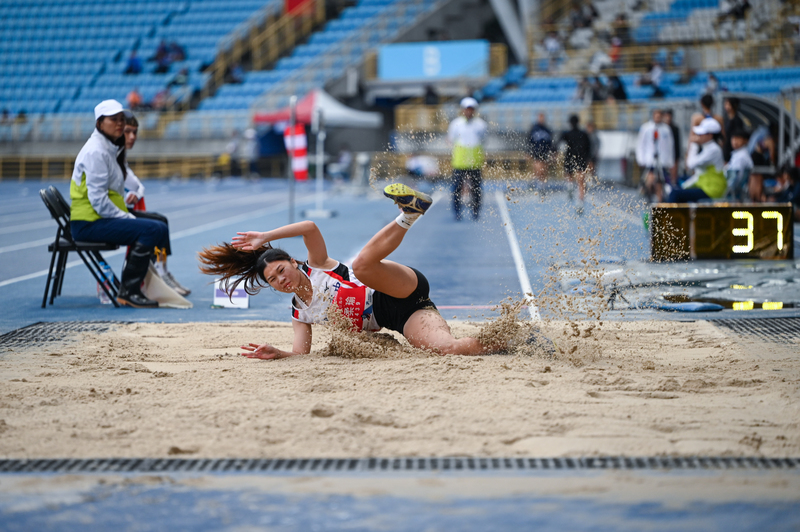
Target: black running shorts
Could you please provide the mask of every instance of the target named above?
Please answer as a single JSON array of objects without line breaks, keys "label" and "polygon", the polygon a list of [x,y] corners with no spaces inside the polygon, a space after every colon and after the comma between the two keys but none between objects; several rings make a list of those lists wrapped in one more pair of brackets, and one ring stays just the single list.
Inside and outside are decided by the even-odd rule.
[{"label": "black running shorts", "polygon": [[411,268],[417,276],[418,284],[415,290],[405,298],[396,298],[377,291],[373,294],[373,307],[376,321],[381,327],[403,333],[404,326],[413,313],[422,309],[437,309],[429,297],[430,286],[427,279],[422,273],[415,269]]}]

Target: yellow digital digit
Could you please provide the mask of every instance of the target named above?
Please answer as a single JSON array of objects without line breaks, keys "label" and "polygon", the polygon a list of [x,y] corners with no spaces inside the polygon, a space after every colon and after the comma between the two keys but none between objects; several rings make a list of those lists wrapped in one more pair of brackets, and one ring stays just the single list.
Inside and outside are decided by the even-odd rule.
[{"label": "yellow digital digit", "polygon": [[748,253],[753,249],[754,243],[754,236],[753,232],[754,222],[753,216],[750,212],[744,211],[734,211],[732,214],[732,218],[738,220],[747,220],[747,228],[734,228],[731,233],[735,236],[747,236],[747,245],[736,245],[732,246],[732,251],[735,253]]},{"label": "yellow digital digit", "polygon": [[763,211],[762,214],[762,218],[767,219],[776,219],[777,223],[777,248],[780,252],[783,248],[783,218],[782,214],[776,211]]}]

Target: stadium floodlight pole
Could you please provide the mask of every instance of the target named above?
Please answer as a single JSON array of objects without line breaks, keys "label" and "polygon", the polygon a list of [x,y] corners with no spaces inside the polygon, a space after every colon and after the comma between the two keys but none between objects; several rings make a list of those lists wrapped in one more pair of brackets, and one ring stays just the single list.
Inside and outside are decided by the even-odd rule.
[{"label": "stadium floodlight pole", "polygon": [[324,194],[324,145],[326,137],[326,133],[324,125],[324,114],[322,108],[316,108],[312,117],[312,131],[316,136],[316,202],[315,209],[303,211],[304,217],[309,218],[329,218],[335,216],[335,212],[323,208]]},{"label": "stadium floodlight pole", "polygon": [[291,139],[287,151],[289,155],[288,173],[289,177],[289,216],[288,223],[292,224],[294,220],[294,183],[295,179],[294,170],[294,151],[296,144],[295,138],[297,95],[292,95],[290,99],[290,121],[288,138]]}]

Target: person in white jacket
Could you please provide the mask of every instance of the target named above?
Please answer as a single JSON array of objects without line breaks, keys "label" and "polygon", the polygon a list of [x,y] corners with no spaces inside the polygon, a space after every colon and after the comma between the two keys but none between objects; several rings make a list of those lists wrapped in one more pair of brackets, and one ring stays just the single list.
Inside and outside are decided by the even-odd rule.
[{"label": "person in white jacket", "polygon": [[[125,202],[131,213],[138,218],[158,220],[169,226],[167,217],[159,213],[145,210],[143,198],[144,199],[145,188],[128,164],[127,154],[134,146],[138,137],[139,122],[131,112],[126,118],[126,122],[124,130],[126,157],[126,172],[125,185],[126,193]],[[156,247],[154,267],[166,284],[182,296],[190,295],[191,291],[178,282],[167,268],[167,257],[172,254],[171,245],[168,231],[165,247]]]},{"label": "person in white jacket", "polygon": [[156,246],[164,246],[168,237],[168,227],[161,221],[137,218],[129,212],[125,202],[124,185],[127,171],[125,157],[124,130],[126,111],[117,100],[105,100],[95,107],[96,128],[77,156],[70,186],[71,208],[71,232],[74,239],[78,241],[111,243],[132,246],[123,268],[117,300],[120,304],[141,308],[157,307],[158,303],[146,297],[141,290],[141,285],[147,273],[152,255]]},{"label": "person in white jacket", "polygon": [[720,133],[721,127],[718,121],[710,116],[702,120],[699,125],[693,127],[689,139],[690,143],[686,161],[686,168],[693,172],[692,176],[681,184],[681,188],[676,188],[672,190],[667,201],[671,203],[679,203],[694,202],[706,199],[715,199],[723,197],[727,189],[727,181],[723,173],[724,160],[721,146],[714,140],[714,136]]},{"label": "person in white jacket", "polygon": [[637,163],[642,170],[642,192],[651,200],[660,200],[663,195],[663,188],[670,172],[675,163],[674,156],[674,141],[671,129],[663,120],[663,114],[661,109],[653,109],[652,114],[652,119],[642,125],[639,131],[636,148],[636,157]]}]

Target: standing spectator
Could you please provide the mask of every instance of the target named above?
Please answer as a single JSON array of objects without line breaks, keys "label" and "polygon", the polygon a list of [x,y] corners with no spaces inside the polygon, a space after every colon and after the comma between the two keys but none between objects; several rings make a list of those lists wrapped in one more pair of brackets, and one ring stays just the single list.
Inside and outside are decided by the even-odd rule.
[{"label": "standing spectator", "polygon": [[543,45],[548,55],[548,71],[553,72],[557,70],[559,61],[563,52],[563,47],[557,33],[551,30],[543,40]]},{"label": "standing spectator", "polygon": [[482,180],[481,171],[485,157],[483,144],[486,136],[488,127],[485,121],[476,116],[478,104],[474,98],[466,97],[460,101],[463,116],[458,117],[450,123],[448,130],[448,141],[452,147],[453,189],[453,206],[456,220],[461,220],[462,200],[462,192],[465,184],[470,191],[472,202],[473,219],[477,220],[480,214],[482,191]]},{"label": "standing spectator", "polygon": [[664,184],[674,164],[674,140],[670,127],[663,122],[663,115],[661,109],[652,109],[652,119],[641,126],[638,135],[636,149],[636,157],[637,163],[642,171],[642,191],[649,201],[661,201],[664,194]]},{"label": "standing spectator", "polygon": [[127,94],[126,99],[129,109],[134,110],[138,110],[142,105],[143,100],[141,94],[138,89],[138,87],[135,87]]},{"label": "standing spectator", "polygon": [[136,50],[133,50],[130,55],[127,61],[127,65],[124,74],[138,74],[142,72],[143,67],[142,63],[141,58],[138,57]]},{"label": "standing spectator", "polygon": [[737,97],[729,97],[724,99],[723,105],[725,113],[724,124],[725,137],[723,145],[723,156],[726,162],[730,161],[732,152],[731,137],[733,131],[745,129],[745,125],[743,120],[739,113],[740,101]]},{"label": "standing spectator", "polygon": [[590,143],[590,150],[589,163],[588,167],[590,175],[596,175],[598,159],[599,159],[600,141],[596,129],[596,125],[593,121],[589,121],[586,127],[586,131],[589,137]]},{"label": "standing spectator", "polygon": [[724,164],[721,147],[714,140],[714,136],[720,133],[721,129],[720,125],[714,118],[704,118],[690,133],[690,146],[686,164],[688,170],[693,172],[692,176],[683,183],[680,188],[674,188],[670,193],[667,202],[672,203],[678,203],[695,202],[702,199],[714,199],[723,197],[727,188],[727,181],[722,171]]},{"label": "standing spectator", "polygon": [[6,125],[11,123],[12,121],[8,108],[3,108],[2,113],[2,117],[0,117],[0,124],[2,125]]},{"label": "standing spectator", "polygon": [[[713,118],[719,123],[721,132],[724,122],[723,119],[720,115],[716,115],[713,113],[714,105],[714,97],[710,94],[706,93],[700,99],[700,103],[702,115],[703,118]],[[720,142],[722,134],[720,133],[715,136],[715,141]],[[693,123],[692,126],[699,125],[699,120],[697,123]]]},{"label": "standing spectator", "polygon": [[622,47],[622,40],[618,37],[612,37],[611,42],[611,46],[609,52],[609,56],[613,66],[618,68],[621,57]]},{"label": "standing spectator", "polygon": [[564,172],[568,182],[568,196],[572,201],[575,187],[574,181],[577,180],[579,202],[576,208],[577,214],[583,214],[585,197],[585,177],[591,154],[591,142],[588,133],[579,128],[580,118],[574,114],[569,117],[570,130],[563,133],[560,140],[565,144],[564,159]]},{"label": "standing spectator", "polygon": [[617,74],[613,74],[608,76],[608,89],[609,97],[616,101],[623,101],[627,100],[627,94],[623,83]]},{"label": "standing spectator", "polygon": [[345,143],[341,147],[337,156],[336,160],[328,165],[328,172],[335,182],[339,184],[349,180],[350,176],[353,159],[349,144]]},{"label": "standing spectator", "polygon": [[546,180],[548,167],[555,150],[553,132],[546,126],[546,118],[544,113],[538,113],[537,121],[532,127],[529,134],[529,154],[532,160],[533,166],[533,175],[534,179]]},{"label": "standing spectator", "polygon": [[132,246],[124,263],[117,300],[120,304],[140,308],[157,308],[159,303],[148,298],[141,292],[141,286],[145,278],[156,246],[164,247],[168,236],[168,228],[163,222],[137,218],[127,210],[124,197],[124,184],[126,176],[126,160],[124,130],[126,113],[120,103],[114,100],[105,100],[95,107],[96,128],[77,156],[70,184],[71,210],[71,232],[75,240],[90,242],[103,242]]},{"label": "standing spectator", "polygon": [[432,85],[428,85],[425,87],[424,104],[427,105],[439,105],[439,96],[435,89]]},{"label": "standing spectator", "polygon": [[765,200],[764,191],[764,181],[775,177],[767,168],[773,168],[776,164],[776,155],[777,155],[774,137],[769,127],[765,125],[760,125],[752,134],[748,143],[748,150],[751,155],[754,167],[749,179],[748,192],[752,201],[761,202]]},{"label": "standing spectator", "polygon": [[733,149],[729,161],[723,169],[728,183],[728,197],[738,201],[745,201],[747,194],[747,187],[754,164],[750,154],[747,148],[747,143],[749,139],[749,135],[745,129],[734,129],[730,134],[731,145]]},{"label": "standing spectator", "polygon": [[670,109],[665,109],[663,112],[663,122],[669,126],[673,138],[674,156],[674,164],[671,169],[670,175],[671,181],[670,180],[671,186],[675,186],[677,183],[677,178],[679,169],[678,166],[681,159],[681,136],[679,128],[674,123],[673,111]]},{"label": "standing spectator", "polygon": [[627,46],[631,43],[630,30],[630,25],[625,13],[619,13],[613,23],[614,36],[620,39],[621,43],[621,46]]},{"label": "standing spectator", "polygon": [[258,162],[260,155],[259,141],[256,130],[253,128],[248,128],[244,134],[245,141],[242,148],[243,149],[245,158],[248,162],[248,167],[249,177],[254,178],[260,177]]},{"label": "standing spectator", "polygon": [[661,88],[661,86],[663,71],[662,67],[656,62],[650,62],[647,68],[647,72],[638,78],[638,84],[643,86],[650,85],[653,89],[652,98],[662,98],[666,95]]},{"label": "standing spectator", "polygon": [[227,161],[229,172],[227,173],[231,176],[237,177],[241,175],[241,166],[239,157],[240,139],[238,130],[234,130],[232,133],[231,139],[226,146],[223,154],[220,159]]},{"label": "standing spectator", "polygon": [[599,77],[600,76],[595,76],[591,84],[592,96],[591,98],[592,102],[602,102],[606,100],[608,95],[608,89],[602,82]]},{"label": "standing spectator", "polygon": [[592,87],[588,77],[582,77],[578,82],[575,89],[572,100],[577,103],[584,103],[589,104],[592,100]]},{"label": "standing spectator", "polygon": [[708,75],[705,89],[705,93],[708,94],[713,95],[720,91],[720,87],[719,80],[713,72],[710,72]]}]

